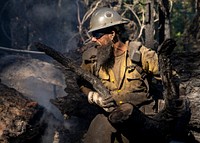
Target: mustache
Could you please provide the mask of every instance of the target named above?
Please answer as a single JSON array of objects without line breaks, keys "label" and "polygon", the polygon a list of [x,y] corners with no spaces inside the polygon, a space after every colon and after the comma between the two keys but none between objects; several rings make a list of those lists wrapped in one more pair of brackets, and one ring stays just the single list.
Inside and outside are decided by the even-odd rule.
[{"label": "mustache", "polygon": [[87,50],[93,47],[96,48],[100,47],[101,46],[98,42],[94,42],[90,40],[91,41],[89,41],[86,43],[81,47],[76,50],[81,53],[82,53]]}]

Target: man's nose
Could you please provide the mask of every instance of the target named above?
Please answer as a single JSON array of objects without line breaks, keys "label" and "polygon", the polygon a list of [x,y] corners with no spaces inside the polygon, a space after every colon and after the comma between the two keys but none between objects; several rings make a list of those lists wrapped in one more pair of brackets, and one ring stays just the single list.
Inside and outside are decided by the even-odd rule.
[{"label": "man's nose", "polygon": [[92,37],[91,41],[97,43],[100,47],[102,44],[101,43],[97,38],[93,37]]},{"label": "man's nose", "polygon": [[97,39],[94,37],[92,37],[91,41],[96,42],[97,42]]}]

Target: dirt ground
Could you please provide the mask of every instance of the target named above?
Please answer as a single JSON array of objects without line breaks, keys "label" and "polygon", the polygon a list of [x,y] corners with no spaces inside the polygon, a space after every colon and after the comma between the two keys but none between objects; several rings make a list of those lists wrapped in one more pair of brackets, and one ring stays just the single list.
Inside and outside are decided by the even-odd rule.
[{"label": "dirt ground", "polygon": [[199,44],[195,44],[190,50],[182,52],[174,52],[174,54],[172,56],[172,64],[175,70],[176,70],[180,77],[180,87],[185,95],[187,96],[190,101],[191,111],[192,112],[191,117],[190,124],[192,124],[196,126],[195,128],[192,128],[191,132],[194,134],[196,139],[200,142],[200,129],[199,131],[200,123],[199,121],[200,117],[200,113],[199,115],[200,107],[200,49]]}]

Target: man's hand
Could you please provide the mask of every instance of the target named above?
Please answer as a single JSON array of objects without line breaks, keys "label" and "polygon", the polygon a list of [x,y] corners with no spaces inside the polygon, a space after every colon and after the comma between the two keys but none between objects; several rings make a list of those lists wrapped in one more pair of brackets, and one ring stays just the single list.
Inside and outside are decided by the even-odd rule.
[{"label": "man's hand", "polygon": [[107,108],[114,107],[116,105],[114,99],[113,100],[112,96],[105,97],[105,98],[100,95],[96,92],[92,91],[90,91],[88,95],[88,99],[89,103],[94,103],[103,108]]},{"label": "man's hand", "polygon": [[129,103],[125,103],[123,104],[122,104],[119,106],[112,112],[111,113],[108,118],[111,123],[122,123],[130,119],[131,115],[132,116],[134,115],[132,114],[135,107],[133,107],[135,106]]}]

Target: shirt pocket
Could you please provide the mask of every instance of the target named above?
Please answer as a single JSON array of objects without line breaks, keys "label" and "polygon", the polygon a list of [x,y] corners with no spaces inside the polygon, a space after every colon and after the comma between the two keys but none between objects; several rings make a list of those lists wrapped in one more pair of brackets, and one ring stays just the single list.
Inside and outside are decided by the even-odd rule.
[{"label": "shirt pocket", "polygon": [[139,72],[135,69],[128,69],[126,72],[126,80],[130,82],[130,81],[137,80],[141,80],[141,76]]},{"label": "shirt pocket", "polygon": [[136,69],[132,70],[134,69],[130,70],[127,70],[126,74],[125,89],[132,92],[133,91],[137,91],[141,90],[142,87],[143,89],[143,81],[141,77],[141,76],[137,70]]},{"label": "shirt pocket", "polygon": [[117,88],[116,84],[115,84],[114,80],[112,81],[110,80],[113,80],[109,77],[111,76],[104,72],[99,72],[99,78],[100,78],[102,83],[103,83],[105,87],[111,91],[118,89]]}]

